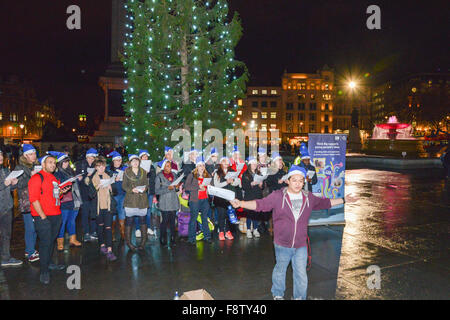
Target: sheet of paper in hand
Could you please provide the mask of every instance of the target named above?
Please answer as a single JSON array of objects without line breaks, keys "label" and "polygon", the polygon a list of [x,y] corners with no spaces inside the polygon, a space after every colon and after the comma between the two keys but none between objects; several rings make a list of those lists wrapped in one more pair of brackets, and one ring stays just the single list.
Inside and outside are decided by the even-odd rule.
[{"label": "sheet of paper in hand", "polygon": [[308,178],[311,179],[313,178],[316,172],[311,170],[308,170],[307,175]]},{"label": "sheet of paper in hand", "polygon": [[239,171],[235,172],[234,171],[232,172],[228,172],[225,177],[226,180],[230,179],[234,179],[238,177],[239,173]]},{"label": "sheet of paper in hand", "polygon": [[236,171],[239,173],[241,172],[245,165],[245,163],[239,163],[238,162]]},{"label": "sheet of paper in hand", "polygon": [[281,180],[286,181],[288,180],[288,174],[284,175],[281,179]]},{"label": "sheet of paper in hand", "polygon": [[208,189],[208,194],[214,196],[230,201],[235,199],[235,192],[222,188],[215,187],[213,186],[209,186]]},{"label": "sheet of paper in hand", "polygon": [[117,169],[116,172],[117,172],[117,176],[115,176],[119,178],[119,181],[123,181],[123,179],[124,171],[122,170]]},{"label": "sheet of paper in hand", "polygon": [[87,168],[87,173],[90,174],[94,173],[95,169],[96,168]]},{"label": "sheet of paper in hand", "polygon": [[80,175],[77,175],[66,180],[59,184],[60,189],[61,188],[64,188],[70,185],[72,185],[72,181],[73,183],[78,177],[82,176],[82,174],[78,174]]},{"label": "sheet of paper in hand", "polygon": [[210,184],[212,180],[212,178],[204,178],[203,181],[202,186],[206,186],[210,185]]},{"label": "sheet of paper in hand", "polygon": [[137,192],[143,193],[145,191],[146,187],[147,186],[136,186],[138,187],[134,187],[139,191]]},{"label": "sheet of paper in hand", "polygon": [[108,179],[100,179],[100,186],[104,188],[105,187],[107,187],[115,182],[115,180],[113,176],[112,178]]},{"label": "sheet of paper in hand", "polygon": [[11,180],[16,178],[23,174],[23,170],[16,170],[18,171],[13,171],[7,176],[5,180]]},{"label": "sheet of paper in hand", "polygon": [[42,166],[40,165],[35,165],[33,169],[33,171],[34,171],[38,172],[42,170]]},{"label": "sheet of paper in hand", "polygon": [[170,186],[175,186],[179,184],[182,180],[184,176],[184,173],[174,181],[172,182]]},{"label": "sheet of paper in hand", "polygon": [[260,171],[263,176],[267,176],[268,174],[268,168],[266,167],[262,167],[264,168],[260,168]]},{"label": "sheet of paper in hand", "polygon": [[144,169],[145,171],[149,172],[150,170],[150,169],[152,162],[151,160],[141,160],[140,167]]},{"label": "sheet of paper in hand", "polygon": [[255,174],[254,177],[253,181],[259,183],[263,182],[267,177],[268,176],[264,176]]}]

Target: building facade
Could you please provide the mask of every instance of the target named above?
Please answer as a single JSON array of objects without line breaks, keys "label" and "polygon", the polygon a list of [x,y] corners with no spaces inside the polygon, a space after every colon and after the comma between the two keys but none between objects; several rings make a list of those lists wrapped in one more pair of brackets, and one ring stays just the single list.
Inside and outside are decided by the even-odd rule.
[{"label": "building facade", "polygon": [[20,80],[17,76],[12,76],[5,79],[0,79],[0,139],[5,143],[17,143],[23,141],[32,141],[41,140],[43,133],[43,129],[46,123],[52,123],[58,127],[62,124],[57,119],[54,108],[46,101],[41,101],[37,98],[36,93],[32,86]]}]

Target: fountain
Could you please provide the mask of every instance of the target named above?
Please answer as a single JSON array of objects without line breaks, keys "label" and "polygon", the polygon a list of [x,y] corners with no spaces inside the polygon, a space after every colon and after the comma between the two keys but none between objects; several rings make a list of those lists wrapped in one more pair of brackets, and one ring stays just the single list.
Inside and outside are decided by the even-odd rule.
[{"label": "fountain", "polygon": [[395,116],[390,116],[387,123],[377,124],[374,128],[372,137],[368,142],[368,146],[366,152],[368,154],[386,155],[400,157],[425,157],[426,155],[421,141],[411,136],[412,130],[412,125],[404,123],[399,123]]}]

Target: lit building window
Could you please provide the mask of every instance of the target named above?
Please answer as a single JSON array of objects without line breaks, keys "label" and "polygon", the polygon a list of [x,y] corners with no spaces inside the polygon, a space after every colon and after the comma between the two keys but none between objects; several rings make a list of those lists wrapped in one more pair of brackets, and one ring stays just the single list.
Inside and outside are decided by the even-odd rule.
[{"label": "lit building window", "polygon": [[271,131],[272,130],[276,129],[276,124],[271,124],[270,127]]},{"label": "lit building window", "polygon": [[271,94],[276,95],[277,94],[277,90],[272,89],[271,92]]},{"label": "lit building window", "polygon": [[261,124],[261,129],[263,130],[267,130],[267,124]]},{"label": "lit building window", "polygon": [[258,93],[258,90],[252,90],[252,94],[255,95],[259,94]]},{"label": "lit building window", "polygon": [[277,113],[275,112],[271,112],[270,115],[271,119],[276,119],[277,117]]},{"label": "lit building window", "polygon": [[252,117],[253,119],[257,119],[258,117],[258,112],[252,112]]},{"label": "lit building window", "polygon": [[310,83],[310,88],[311,90],[315,90],[315,83],[311,82],[313,83]]},{"label": "lit building window", "polygon": [[260,92],[264,95],[268,94],[267,93],[267,90],[263,90]]},{"label": "lit building window", "polygon": [[331,94],[324,94],[323,96],[324,100],[331,100]]},{"label": "lit building window", "polygon": [[329,83],[325,84],[325,90],[329,90],[329,84],[327,84]]},{"label": "lit building window", "polygon": [[0,114],[0,120],[3,120],[3,115],[1,111]]},{"label": "lit building window", "polygon": [[261,112],[261,119],[267,119],[267,112]]},{"label": "lit building window", "polygon": [[314,100],[315,99],[315,95],[313,94],[310,95],[311,100]]},{"label": "lit building window", "polygon": [[242,110],[238,110],[237,113],[238,115],[242,115],[243,111]]},{"label": "lit building window", "polygon": [[242,106],[242,102],[243,103],[242,99],[238,99],[238,106]]}]

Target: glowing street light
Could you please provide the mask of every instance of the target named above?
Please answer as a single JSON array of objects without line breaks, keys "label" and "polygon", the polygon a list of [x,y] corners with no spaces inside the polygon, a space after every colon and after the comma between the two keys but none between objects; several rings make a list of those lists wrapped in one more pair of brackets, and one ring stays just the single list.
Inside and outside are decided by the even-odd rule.
[{"label": "glowing street light", "polygon": [[350,89],[354,89],[356,87],[356,83],[354,81],[350,81],[348,85],[349,85]]}]

